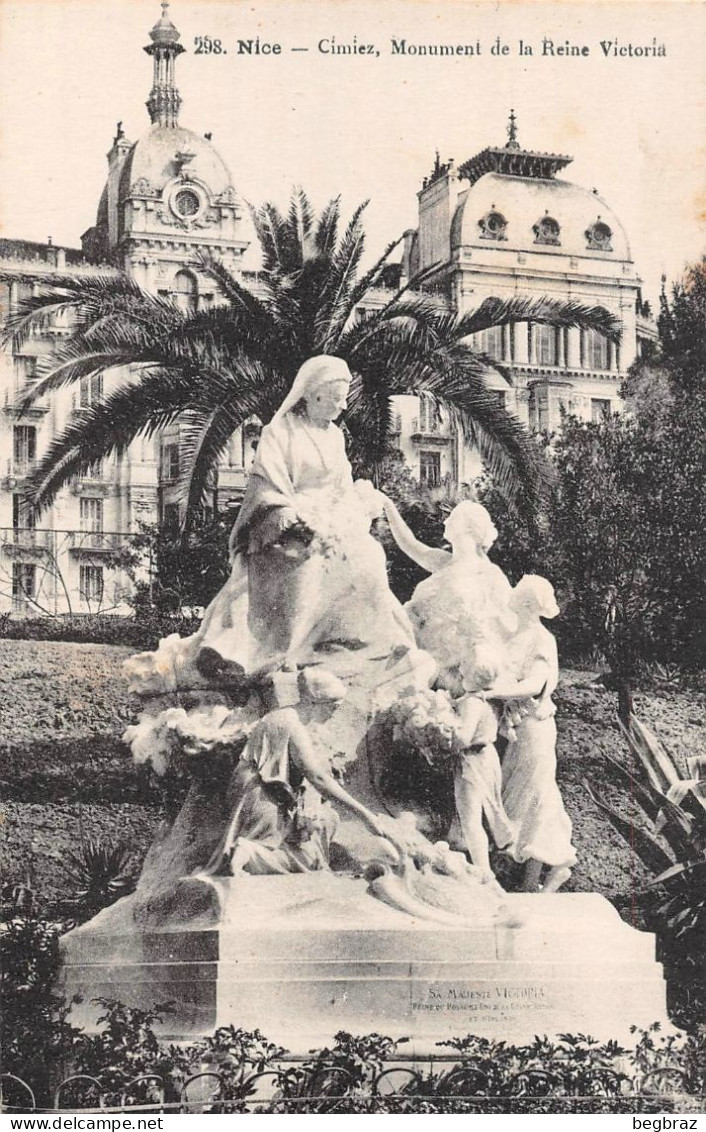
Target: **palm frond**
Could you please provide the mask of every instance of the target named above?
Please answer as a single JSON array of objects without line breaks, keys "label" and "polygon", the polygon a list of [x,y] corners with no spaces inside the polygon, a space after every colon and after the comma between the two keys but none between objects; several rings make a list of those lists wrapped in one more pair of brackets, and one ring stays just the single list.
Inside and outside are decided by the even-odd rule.
[{"label": "palm frond", "polygon": [[204,500],[209,474],[225,451],[234,432],[248,419],[256,417],[266,423],[281,400],[284,392],[276,374],[245,354],[241,354],[234,362],[226,377],[222,397],[207,404],[201,399],[199,408],[183,421],[180,438],[180,492],[186,503],[186,517],[196,513]]},{"label": "palm frond", "polygon": [[330,296],[330,307],[333,312],[338,306],[348,295],[355,281],[357,269],[364,250],[365,238],[361,218],[369,202],[365,201],[356,208],[347,226],[345,233],[330,259],[330,284],[327,289]]},{"label": "palm frond", "polygon": [[314,225],[314,215],[307,197],[301,187],[297,187],[292,193],[288,216],[288,226],[290,234],[292,251],[302,264],[308,256],[311,235]]},{"label": "palm frond", "polygon": [[340,336],[358,305],[379,280],[381,273],[391,254],[401,241],[402,236],[390,243],[373,266],[346,292],[340,288],[333,305],[328,315],[328,322],[327,345],[332,352],[336,350]]},{"label": "palm frond", "polygon": [[263,272],[277,272],[285,261],[284,231],[285,223],[276,206],[269,201],[257,208],[249,206],[253,223],[263,255]]},{"label": "palm frond", "polygon": [[250,318],[258,321],[267,319],[267,309],[253,292],[244,287],[216,256],[200,250],[193,261],[196,268],[215,282],[224,298],[235,308],[242,308]]},{"label": "palm frond", "polygon": [[513,298],[506,300],[488,298],[475,310],[464,313],[458,318],[457,336],[462,337],[490,328],[516,322],[533,322],[565,327],[576,327],[596,330],[615,343],[620,340],[622,325],[619,319],[600,306],[589,306],[572,301],[556,300],[542,297],[538,299]]},{"label": "palm frond", "polygon": [[340,195],[330,201],[325,207],[320,217],[315,236],[315,248],[319,255],[329,258],[335,249],[340,217]]},{"label": "palm frond", "polygon": [[20,300],[15,311],[5,320],[4,340],[11,338],[15,347],[19,347],[32,332],[41,332],[58,319],[67,318],[74,334],[119,320],[142,326],[154,333],[160,326],[166,334],[178,323],[182,316],[177,306],[168,299],[150,294],[123,276],[115,276],[108,281],[94,278],[58,280],[37,294]]}]

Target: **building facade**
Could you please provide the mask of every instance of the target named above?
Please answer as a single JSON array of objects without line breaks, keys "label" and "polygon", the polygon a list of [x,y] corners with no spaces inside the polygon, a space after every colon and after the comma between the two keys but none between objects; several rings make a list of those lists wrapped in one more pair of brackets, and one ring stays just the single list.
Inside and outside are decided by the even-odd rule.
[{"label": "building facade", "polygon": [[[506,146],[482,151],[459,166],[437,160],[419,193],[419,228],[407,233],[399,277],[405,283],[421,269],[433,268],[433,287],[455,311],[467,311],[486,298],[545,297],[603,306],[621,318],[623,331],[619,348],[594,333],[519,323],[477,335],[480,348],[504,364],[513,381],[489,371],[488,383],[502,402],[532,429],[555,430],[564,408],[588,420],[619,409],[619,388],[630,364],[656,332],[640,299],[640,283],[622,224],[598,194],[557,177],[571,158],[522,150],[512,114]],[[158,439],[137,440],[123,455],[106,460],[63,490],[37,523],[25,501],[27,477],[52,440],[75,417],[131,375],[118,370],[64,389],[22,411],[21,390],[41,373],[43,361],[70,327],[59,317],[49,326],[0,354],[1,442],[4,455],[0,478],[0,611],[23,615],[127,611],[128,578],[111,563],[115,553],[142,523],[178,523],[179,426],[166,429]],[[206,309],[219,300],[212,282],[193,265],[199,251],[216,257],[248,283],[241,264],[249,239],[233,178],[209,137],[180,125],[181,98],[176,83],[176,62],[182,49],[165,0],[145,50],[153,60],[153,84],[147,103],[151,128],[133,144],[118,124],[108,155],[108,173],[94,225],[83,234],[81,250],[0,239],[0,316],[16,308],[18,301],[61,276],[113,278],[123,271],[149,291],[174,300],[186,310]],[[425,485],[467,481],[479,471],[477,460],[431,403],[409,396],[398,400],[395,436],[409,466]],[[222,508],[241,497],[260,429],[254,420],[236,432],[214,483],[214,503]]]},{"label": "building facade", "polygon": [[[1,442],[4,456],[0,486],[0,611],[24,615],[47,613],[127,612],[128,577],[110,566],[116,551],[143,524],[178,520],[179,429],[169,428],[158,438],[135,441],[124,455],[107,460],[76,480],[36,522],[25,502],[26,479],[51,442],[74,417],[131,376],[118,370],[57,392],[21,413],[21,389],[38,376],[57,339],[68,333],[68,323],[59,317],[48,328],[0,354]],[[124,271],[145,289],[174,300],[188,310],[204,309],[216,301],[213,283],[192,266],[199,251],[216,256],[236,273],[248,244],[233,178],[209,137],[180,126],[181,98],[176,84],[175,65],[182,48],[165,3],[145,49],[153,61],[153,85],[147,103],[151,126],[144,136],[132,144],[119,123],[108,155],[108,173],[94,225],[83,234],[81,250],[0,239],[0,316],[17,309],[17,302],[62,276],[111,278]],[[228,458],[218,470],[218,491],[222,503],[241,494],[257,440],[257,427],[247,426],[233,437]]]},{"label": "building facade", "polygon": [[[487,299],[550,299],[604,307],[622,323],[621,341],[617,346],[596,332],[520,322],[474,335],[478,347],[502,364],[511,376],[511,383],[490,370],[487,383],[501,402],[531,429],[551,433],[559,427],[564,410],[584,420],[596,420],[621,409],[619,390],[629,367],[656,336],[656,328],[641,298],[640,282],[622,223],[596,190],[583,188],[556,175],[572,161],[570,157],[523,150],[518,142],[516,116],[511,112],[506,146],[483,150],[461,164],[437,161],[418,194],[418,228],[407,233],[402,277],[405,282],[419,271],[432,269],[431,282],[458,313],[474,309]],[[477,457],[458,442],[449,425],[415,403],[406,407],[401,430],[403,452],[424,480],[446,475],[465,481],[478,473]]]}]

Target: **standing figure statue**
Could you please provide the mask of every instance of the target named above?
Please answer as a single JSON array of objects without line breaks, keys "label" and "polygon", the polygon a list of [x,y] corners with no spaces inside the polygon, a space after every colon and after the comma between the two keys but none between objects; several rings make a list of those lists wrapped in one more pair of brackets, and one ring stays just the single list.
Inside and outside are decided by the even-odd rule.
[{"label": "standing figure statue", "polygon": [[370,523],[380,510],[375,491],[369,481],[354,482],[341,430],[333,423],[346,406],[351,376],[347,365],[341,358],[325,355],[309,359],[300,369],[290,391],[270,423],[263,428],[242,505],[231,536],[232,570],[230,580],[209,607],[195,641],[208,665],[234,663],[250,672],[264,665],[303,663],[337,650],[371,648],[378,653],[415,645],[410,622],[388,586],[384,550],[370,533]]},{"label": "standing figure statue", "polygon": [[469,854],[473,863],[486,875],[491,874],[488,839],[484,826],[484,819],[498,849],[510,850],[514,837],[514,828],[503,805],[501,790],[501,766],[495,744],[498,732],[498,723],[494,708],[487,700],[487,694],[498,674],[492,653],[477,649],[474,663],[476,688],[470,687],[454,704],[460,720],[456,733],[463,748],[454,765],[454,790],[457,818],[462,846]]},{"label": "standing figure statue", "polygon": [[576,860],[575,850],[571,842],[572,826],[556,782],[556,737],[555,707],[551,698],[559,679],[558,657],[555,638],[542,623],[541,618],[552,618],[559,613],[552,586],[547,580],[535,575],[525,575],[513,590],[511,605],[518,618],[518,629],[510,643],[510,654],[516,680],[498,679],[488,694],[506,701],[503,728],[509,740],[502,762],[502,797],[506,812],[515,828],[515,838],[510,852],[516,861],[526,863],[524,891],[556,892],[566,881]]},{"label": "standing figure statue", "polygon": [[395,540],[404,552],[431,575],[417,586],[406,608],[416,632],[418,645],[432,654],[439,666],[438,682],[452,695],[457,721],[456,736],[463,752],[455,758],[454,789],[457,816],[450,829],[450,840],[468,852],[474,864],[486,875],[490,872],[488,841],[483,824],[484,818],[499,849],[509,848],[514,830],[501,801],[501,767],[495,745],[498,727],[495,711],[482,697],[508,663],[506,641],[518,624],[510,605],[513,589],[501,569],[489,560],[486,553],[498,534],[485,507],[467,500],[454,508],[443,526],[453,552],[426,546],[415,537],[392,502],[385,497],[384,510]]},{"label": "standing figure statue", "polygon": [[516,618],[510,607],[512,587],[500,568],[489,560],[487,552],[498,534],[486,509],[478,503],[464,501],[456,506],[445,521],[444,533],[453,551],[426,546],[416,538],[391,500],[383,496],[385,513],[394,538],[401,550],[432,576],[419,583],[405,609],[415,630],[418,646],[430,653],[441,667],[441,681],[460,679],[471,688],[478,686],[474,669],[476,648],[482,649],[486,657],[492,652],[499,672],[505,667],[505,640],[516,627]]}]

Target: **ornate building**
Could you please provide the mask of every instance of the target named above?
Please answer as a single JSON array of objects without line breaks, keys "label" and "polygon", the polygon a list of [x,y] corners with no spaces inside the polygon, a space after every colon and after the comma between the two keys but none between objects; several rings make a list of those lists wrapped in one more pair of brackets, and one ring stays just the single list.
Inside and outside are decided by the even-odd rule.
[{"label": "ornate building", "polygon": [[[0,609],[19,613],[123,611],[127,578],[108,566],[112,554],[142,522],[174,521],[178,516],[179,429],[167,429],[157,442],[147,439],[134,443],[125,455],[107,460],[64,490],[36,527],[23,497],[27,476],[52,439],[72,419],[128,376],[116,370],[34,404],[30,412],[18,413],[20,390],[39,373],[42,359],[69,327],[59,319],[41,335],[33,335],[17,350],[0,355],[0,388],[4,410],[0,424],[5,459],[0,480]],[[145,51],[153,58],[153,84],[147,104],[152,127],[135,144],[127,139],[119,122],[108,156],[108,174],[94,225],[82,236],[82,250],[0,239],[0,314],[15,307],[18,300],[60,275],[112,277],[118,270],[126,272],[142,286],[194,310],[215,303],[214,285],[192,267],[196,252],[205,251],[218,256],[232,271],[237,271],[248,242],[231,174],[209,138],[179,125],[181,98],[176,85],[175,64],[182,49],[165,0]],[[247,428],[233,438],[228,459],[219,470],[218,485],[221,502],[241,492],[256,437]]]},{"label": "ornate building", "polygon": [[[512,385],[496,374],[489,374],[488,383],[500,400],[532,429],[551,432],[559,426],[563,409],[589,421],[621,409],[619,390],[627,371],[647,341],[656,339],[656,329],[641,298],[640,283],[623,225],[597,191],[584,188],[556,176],[573,158],[523,150],[518,142],[516,116],[511,112],[506,146],[484,149],[457,167],[453,161],[441,164],[438,154],[431,173],[419,190],[419,228],[407,233],[402,280],[438,264],[432,283],[459,313],[474,308],[487,298],[546,298],[603,306],[619,318],[624,329],[617,348],[598,333],[521,323],[477,334],[479,348],[503,363],[512,376]],[[478,473],[477,459],[452,434],[448,426],[426,407],[409,398],[400,421],[401,445],[409,462],[417,465],[421,477],[431,482],[447,474],[463,481]]]},{"label": "ornate building", "polygon": [[[505,147],[484,150],[459,166],[438,161],[419,192],[419,226],[406,234],[405,253],[397,274],[404,282],[419,269],[436,265],[434,287],[460,312],[488,297],[545,296],[603,305],[620,317],[625,327],[619,349],[594,334],[521,324],[481,334],[479,345],[511,370],[514,384],[489,374],[489,386],[531,427],[551,430],[558,424],[562,406],[589,420],[619,407],[619,386],[643,341],[656,333],[641,304],[639,282],[623,226],[598,194],[556,177],[571,158],[525,151],[520,147],[513,114]],[[26,614],[125,610],[126,578],[110,567],[111,555],[142,522],[178,521],[179,427],[133,444],[126,454],[104,461],[63,491],[37,527],[23,500],[28,474],[51,440],[69,421],[130,375],[116,371],[61,391],[21,414],[18,395],[69,326],[62,319],[0,356],[1,434],[5,456],[0,477],[0,610]],[[108,156],[108,174],[94,225],[82,237],[82,250],[0,239],[0,314],[60,275],[112,277],[123,270],[145,288],[196,311],[218,301],[213,284],[193,266],[197,251],[214,253],[233,271],[239,273],[248,239],[231,174],[209,138],[180,125],[181,98],[174,77],[181,39],[162,0],[162,15],[151,32],[146,52],[153,58],[153,84],[147,104],[152,127],[133,144],[118,125]],[[434,485],[447,475],[460,482],[478,472],[476,459],[425,399],[399,398],[397,435],[401,450],[422,481]],[[240,496],[260,431],[255,421],[236,433],[214,483],[215,502],[222,507]],[[391,295],[382,292],[371,300],[383,302]]]}]

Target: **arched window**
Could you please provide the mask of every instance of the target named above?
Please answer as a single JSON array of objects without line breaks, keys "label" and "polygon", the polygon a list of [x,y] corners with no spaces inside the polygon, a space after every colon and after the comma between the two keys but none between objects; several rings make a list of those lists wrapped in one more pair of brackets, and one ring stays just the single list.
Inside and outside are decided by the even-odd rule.
[{"label": "arched window", "polygon": [[185,313],[192,314],[196,312],[198,305],[198,285],[196,279],[190,272],[184,271],[178,271],[175,277],[172,294],[181,310]]}]

